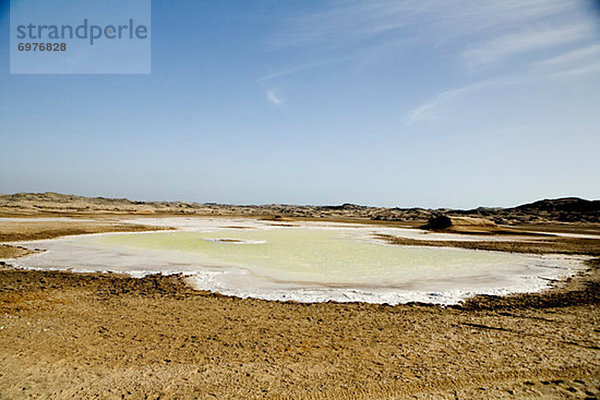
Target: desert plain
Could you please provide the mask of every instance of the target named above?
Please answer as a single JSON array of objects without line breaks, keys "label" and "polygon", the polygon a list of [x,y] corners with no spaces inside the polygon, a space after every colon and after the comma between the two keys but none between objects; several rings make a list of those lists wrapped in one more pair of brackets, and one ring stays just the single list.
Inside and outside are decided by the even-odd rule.
[{"label": "desert plain", "polygon": [[[301,303],[238,298],[192,289],[181,275],[152,275],[140,278],[111,273],[79,273],[17,269],[5,262],[0,267],[0,398],[215,399],[347,399],[600,398],[600,223],[597,203],[565,199],[507,209],[446,210],[388,209],[349,205],[326,207],[201,205],[193,203],[140,202],[50,194],[0,195],[0,259],[24,256],[32,251],[13,242],[108,232],[135,232],[158,229],[143,223],[144,216],[156,218],[183,215],[194,218],[228,216],[268,219],[278,224],[306,220],[324,220],[409,227],[425,226],[433,215],[446,215],[458,218],[483,218],[494,223],[487,227],[475,224],[442,228],[458,237],[455,241],[414,243],[395,237],[384,238],[396,245],[450,246],[484,250],[547,254],[566,254],[586,257],[586,269],[542,292],[496,296],[474,296],[453,307],[414,303],[395,305],[359,303]],[[494,241],[486,239],[507,233],[537,240]],[[475,243],[459,240],[464,231],[481,235],[484,239]],[[136,216],[137,225],[123,222]]]}]

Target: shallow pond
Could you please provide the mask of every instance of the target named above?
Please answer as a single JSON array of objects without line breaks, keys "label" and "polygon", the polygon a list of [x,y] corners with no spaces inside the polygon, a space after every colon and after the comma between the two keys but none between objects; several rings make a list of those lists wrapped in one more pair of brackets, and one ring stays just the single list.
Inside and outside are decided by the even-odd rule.
[{"label": "shallow pond", "polygon": [[564,258],[445,248],[398,246],[386,244],[373,239],[373,228],[353,228],[330,226],[265,227],[247,226],[232,228],[212,226],[196,230],[145,233],[93,235],[27,243],[29,247],[41,247],[49,251],[17,260],[18,265],[30,268],[72,269],[78,271],[111,271],[126,272],[137,276],[155,272],[188,274],[192,284],[198,288],[244,297],[305,301],[363,301],[392,304],[410,301],[419,301],[449,304],[476,293],[500,294],[538,290],[548,285],[549,280],[572,273],[580,263]]}]

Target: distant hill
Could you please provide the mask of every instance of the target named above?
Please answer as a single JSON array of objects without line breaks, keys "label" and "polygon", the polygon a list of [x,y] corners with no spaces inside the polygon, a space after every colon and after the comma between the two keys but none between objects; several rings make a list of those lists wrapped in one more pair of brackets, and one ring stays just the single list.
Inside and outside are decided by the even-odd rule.
[{"label": "distant hill", "polygon": [[75,195],[70,195],[52,192],[47,192],[43,193],[20,193],[5,195],[0,195],[0,200],[5,200],[17,202],[21,201],[28,202],[61,202],[63,203],[82,202],[98,204],[134,204],[135,202],[125,198],[88,197]]},{"label": "distant hill", "polygon": [[540,222],[547,221],[570,222],[591,222],[595,223],[600,222],[600,200],[588,200],[575,197],[566,197],[555,199],[545,199],[509,208],[481,208],[459,212],[459,214],[465,215],[485,217],[491,217],[498,223]]},{"label": "distant hill", "polygon": [[535,202],[514,207],[515,210],[526,211],[532,211],[565,212],[600,212],[600,200],[587,200],[575,197],[569,197],[565,198],[540,200]]},{"label": "distant hill", "polygon": [[136,201],[123,198],[88,197],[50,192],[44,193],[21,193],[0,195],[0,215],[44,215],[48,214],[67,215],[109,214],[218,215],[245,216],[276,216],[318,218],[358,218],[385,221],[426,221],[437,215],[459,216],[485,218],[498,224],[539,223],[554,221],[565,222],[600,222],[600,200],[587,200],[575,197],[542,200],[509,208],[497,208],[481,207],[470,210],[371,207],[347,203],[342,205],[323,206],[274,204],[266,205],[235,205],[171,201]]}]

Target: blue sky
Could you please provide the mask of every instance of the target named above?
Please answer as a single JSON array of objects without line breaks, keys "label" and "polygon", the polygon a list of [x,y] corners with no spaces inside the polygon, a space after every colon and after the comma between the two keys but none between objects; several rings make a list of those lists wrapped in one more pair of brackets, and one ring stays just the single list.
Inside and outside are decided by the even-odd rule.
[{"label": "blue sky", "polygon": [[179,200],[249,204],[275,203],[334,204],[349,202],[372,205],[442,207],[508,206],[541,198],[572,195],[600,199],[600,15],[590,1],[547,0],[489,1],[191,1],[153,1],[152,6],[152,73],[148,75],[9,75],[9,3],[3,0],[0,15],[0,193],[49,191],[153,200]]}]

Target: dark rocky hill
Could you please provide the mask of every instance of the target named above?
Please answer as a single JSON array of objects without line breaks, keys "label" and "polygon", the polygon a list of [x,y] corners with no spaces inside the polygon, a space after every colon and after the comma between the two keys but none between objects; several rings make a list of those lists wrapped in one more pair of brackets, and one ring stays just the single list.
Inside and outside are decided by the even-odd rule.
[{"label": "dark rocky hill", "polygon": [[514,207],[515,210],[533,212],[531,211],[544,212],[577,212],[579,213],[600,212],[600,200],[595,200],[591,201],[575,197],[567,197],[569,198],[549,199],[542,200]]},{"label": "dark rocky hill", "polygon": [[492,219],[498,223],[506,224],[527,222],[542,222],[546,221],[559,222],[581,222],[596,223],[600,222],[600,200],[588,200],[575,197],[565,197],[567,198],[550,199],[546,199],[509,208],[481,208],[457,212],[451,212],[451,214],[456,214],[483,217]]}]

